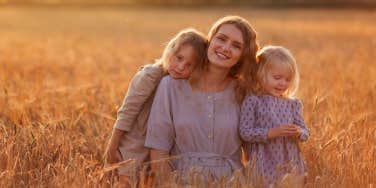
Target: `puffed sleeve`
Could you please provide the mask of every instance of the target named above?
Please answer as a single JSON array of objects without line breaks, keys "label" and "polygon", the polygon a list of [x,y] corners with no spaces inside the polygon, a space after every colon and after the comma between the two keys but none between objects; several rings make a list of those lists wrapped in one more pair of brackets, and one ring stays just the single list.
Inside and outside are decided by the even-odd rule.
[{"label": "puffed sleeve", "polygon": [[172,91],[173,88],[171,80],[173,78],[167,76],[162,79],[159,85],[153,102],[150,114],[147,125],[147,132],[146,137],[145,146],[151,148],[166,151],[170,151],[174,144],[175,133],[173,125],[172,109],[171,104],[173,92]]},{"label": "puffed sleeve", "polygon": [[305,124],[303,117],[302,110],[302,104],[300,100],[296,99],[294,101],[294,124],[300,127],[302,132],[298,140],[305,141],[308,139],[310,132],[309,134],[309,130]]},{"label": "puffed sleeve", "polygon": [[256,110],[258,107],[258,100],[257,96],[248,96],[244,101],[241,108],[240,127],[240,135],[243,140],[249,142],[262,142],[266,143],[267,139],[268,129],[266,128],[256,126]]},{"label": "puffed sleeve", "polygon": [[117,113],[117,119],[114,125],[115,128],[121,130],[126,131],[130,131],[136,120],[145,103],[155,90],[161,79],[164,76],[163,69],[160,65],[156,64],[148,65],[141,68],[135,75],[132,79],[126,95],[123,101],[122,105],[119,109]]}]

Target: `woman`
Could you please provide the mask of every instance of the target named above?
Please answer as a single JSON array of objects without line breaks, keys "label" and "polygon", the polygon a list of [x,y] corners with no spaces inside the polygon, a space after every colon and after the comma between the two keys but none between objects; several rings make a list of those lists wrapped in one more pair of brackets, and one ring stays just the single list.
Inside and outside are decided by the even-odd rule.
[{"label": "woman", "polygon": [[168,162],[154,163],[152,170],[167,172],[173,170],[179,170],[185,178],[190,169],[194,167],[208,178],[218,179],[224,176],[229,177],[234,170],[241,167],[241,142],[238,132],[240,109],[239,105],[249,89],[246,85],[251,85],[254,81],[252,72],[256,63],[256,53],[258,49],[255,31],[245,19],[237,16],[227,16],[217,21],[212,27],[208,35],[209,45],[207,52],[208,61],[196,69],[189,80],[174,80],[168,76],[163,78],[157,90],[148,122],[148,127],[145,145],[151,148],[151,160],[157,160],[171,156],[178,155],[178,159],[173,161],[172,165]]}]

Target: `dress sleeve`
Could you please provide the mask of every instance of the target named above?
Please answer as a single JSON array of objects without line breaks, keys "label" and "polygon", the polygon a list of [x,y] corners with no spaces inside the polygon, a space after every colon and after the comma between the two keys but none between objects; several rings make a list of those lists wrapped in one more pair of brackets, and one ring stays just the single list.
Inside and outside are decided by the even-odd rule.
[{"label": "dress sleeve", "polygon": [[243,140],[249,142],[262,142],[267,143],[267,139],[268,129],[266,128],[256,126],[256,110],[258,107],[258,98],[255,96],[248,96],[244,101],[241,108],[240,129],[240,135]]},{"label": "dress sleeve", "polygon": [[295,101],[294,99],[294,124],[300,127],[302,132],[299,138],[300,141],[306,141],[308,139],[310,132],[309,134],[309,130],[305,124],[302,113],[302,105],[301,101],[296,99]]},{"label": "dress sleeve", "polygon": [[160,81],[163,76],[163,68],[156,64],[151,65],[147,65],[140,70],[132,79],[126,95],[123,101],[122,105],[119,109],[117,113],[117,119],[114,126],[117,129],[125,131],[130,131],[144,105],[148,99],[152,94],[156,88]]},{"label": "dress sleeve", "polygon": [[172,91],[174,87],[172,86],[171,77],[167,76],[162,79],[162,80],[158,87],[152,106],[150,114],[147,125],[147,131],[146,135],[145,146],[151,148],[166,151],[170,151],[174,144],[175,136],[175,131],[173,125],[172,109],[171,104],[172,106],[172,97],[173,93]]}]

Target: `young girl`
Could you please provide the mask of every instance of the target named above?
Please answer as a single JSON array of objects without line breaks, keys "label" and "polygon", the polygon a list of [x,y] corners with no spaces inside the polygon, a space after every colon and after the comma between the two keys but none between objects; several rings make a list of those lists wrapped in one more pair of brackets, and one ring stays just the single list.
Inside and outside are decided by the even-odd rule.
[{"label": "young girl", "polygon": [[107,152],[107,163],[115,163],[129,159],[136,159],[135,166],[132,167],[125,165],[117,169],[120,176],[120,182],[121,186],[130,187],[131,182],[134,186],[137,179],[140,165],[148,159],[149,153],[149,149],[144,147],[146,131],[146,124],[156,89],[162,77],[168,74],[175,79],[185,79],[189,77],[195,66],[202,64],[206,59],[207,40],[205,36],[199,32],[193,29],[181,30],[174,38],[172,38],[164,50],[162,57],[153,64],[143,66],[136,74],[131,81],[127,94],[124,99],[123,103],[118,112],[117,119],[115,123],[113,132]]},{"label": "young girl", "polygon": [[303,141],[307,140],[309,133],[302,116],[302,105],[299,99],[292,99],[298,87],[299,75],[295,59],[287,49],[279,46],[266,46],[260,50],[257,56],[258,60],[256,95],[248,96],[244,101],[241,109],[240,132],[241,138],[249,143],[249,155],[251,160],[255,160],[257,170],[263,178],[263,182],[266,187],[270,186],[281,180],[281,178],[288,173],[292,173],[304,176],[305,170],[304,162],[301,156],[297,141]]}]

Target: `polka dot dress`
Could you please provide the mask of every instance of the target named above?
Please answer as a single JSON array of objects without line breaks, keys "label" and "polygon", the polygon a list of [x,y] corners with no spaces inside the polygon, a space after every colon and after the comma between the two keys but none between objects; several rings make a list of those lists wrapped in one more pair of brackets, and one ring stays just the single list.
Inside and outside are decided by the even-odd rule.
[{"label": "polka dot dress", "polygon": [[[264,183],[271,184],[287,173],[298,173],[303,175],[306,171],[304,163],[299,150],[298,141],[306,141],[309,135],[309,131],[306,126],[302,117],[302,105],[300,101],[296,99],[291,99],[269,96],[271,95],[262,95],[258,96],[248,96],[244,101],[241,108],[240,129],[241,138],[249,144],[248,148],[251,161],[253,158],[256,162],[256,166],[259,174],[263,176]],[[302,131],[302,133],[299,138],[284,137],[280,137],[272,139],[267,139],[267,134],[270,128],[275,128],[284,124],[294,124],[300,127]]]}]

